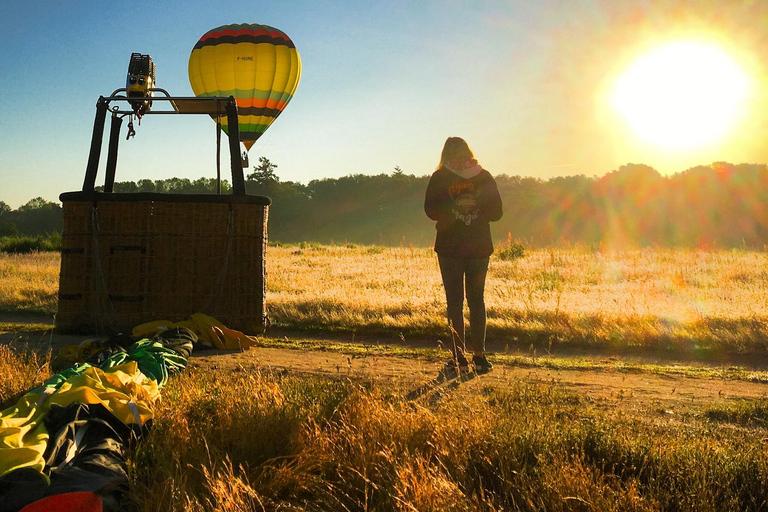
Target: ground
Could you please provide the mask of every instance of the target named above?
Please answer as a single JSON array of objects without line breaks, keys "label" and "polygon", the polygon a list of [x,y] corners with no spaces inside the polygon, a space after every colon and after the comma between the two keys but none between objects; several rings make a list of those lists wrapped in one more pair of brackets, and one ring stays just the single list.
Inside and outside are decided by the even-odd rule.
[{"label": "ground", "polygon": [[[481,392],[484,387],[504,387],[521,380],[551,383],[598,401],[604,406],[630,408],[638,412],[672,419],[717,405],[749,399],[763,399],[768,397],[768,381],[763,378],[734,378],[718,377],[718,372],[704,372],[700,375],[693,375],[642,370],[639,364],[645,362],[634,355],[630,367],[597,364],[592,367],[568,367],[548,368],[544,365],[521,364],[513,359],[499,358],[492,372],[484,375],[446,376],[440,371],[445,358],[434,351],[413,352],[407,354],[360,350],[361,340],[352,336],[312,337],[312,345],[308,348],[257,346],[242,352],[229,352],[210,350],[195,351],[190,361],[190,368],[224,371],[249,371],[256,370],[296,375],[322,375],[337,378],[361,378],[374,381],[380,385],[398,389],[411,398],[422,396],[438,401],[445,392]],[[0,342],[55,353],[64,345],[79,343],[89,336],[62,335],[53,332],[51,320],[45,318],[4,315],[0,317]],[[432,344],[431,340],[379,340],[370,337],[362,342],[362,347],[383,344],[409,345],[421,349]],[[308,335],[280,332],[279,339],[288,343],[307,339]],[[616,363],[619,358],[613,355],[602,359],[608,363]],[[263,339],[268,346],[277,333],[266,333],[272,337]],[[25,325],[28,332],[19,332],[18,325]],[[667,369],[678,367],[667,362]]]}]

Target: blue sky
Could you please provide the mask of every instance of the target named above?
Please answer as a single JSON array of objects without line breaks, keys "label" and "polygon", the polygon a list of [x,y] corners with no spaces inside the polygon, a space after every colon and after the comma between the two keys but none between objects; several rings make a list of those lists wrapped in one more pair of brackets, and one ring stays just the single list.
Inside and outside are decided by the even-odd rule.
[{"label": "blue sky", "polygon": [[[760,84],[766,75],[764,52],[768,45],[768,9],[765,2],[732,0],[727,2],[668,0],[618,2],[565,0],[329,2],[318,1],[144,2],[49,1],[29,0],[3,6],[0,94],[0,198],[14,208],[37,196],[56,201],[60,193],[81,188],[88,152],[97,98],[123,86],[131,51],[151,54],[157,66],[157,85],[178,96],[191,96],[186,67],[193,44],[209,29],[229,23],[260,23],[280,28],[292,38],[303,60],[302,79],[292,103],[249,152],[253,163],[262,155],[277,163],[280,179],[304,182],[356,173],[379,174],[399,166],[407,173],[422,175],[433,172],[446,136],[462,136],[474,147],[481,164],[493,173],[546,177],[570,174],[602,175],[628,162],[644,162],[667,174],[716,161],[768,163],[766,93],[755,95],[753,107],[730,137],[713,146],[684,151],[662,151],[634,139],[609,108],[605,93],[622,69],[651,45],[695,32],[716,38],[730,48]],[[147,116],[131,141],[121,141],[117,180],[215,177],[215,123],[203,116]]]}]

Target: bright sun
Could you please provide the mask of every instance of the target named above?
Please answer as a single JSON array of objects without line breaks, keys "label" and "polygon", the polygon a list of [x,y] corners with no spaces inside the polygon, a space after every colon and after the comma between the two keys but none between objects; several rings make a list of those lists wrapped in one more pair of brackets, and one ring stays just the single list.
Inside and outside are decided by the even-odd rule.
[{"label": "bright sun", "polygon": [[726,134],[744,108],[749,85],[749,77],[730,56],[716,46],[698,42],[679,42],[665,45],[638,59],[617,81],[612,99],[613,105],[625,118],[642,139],[670,149],[688,149],[716,142]]}]

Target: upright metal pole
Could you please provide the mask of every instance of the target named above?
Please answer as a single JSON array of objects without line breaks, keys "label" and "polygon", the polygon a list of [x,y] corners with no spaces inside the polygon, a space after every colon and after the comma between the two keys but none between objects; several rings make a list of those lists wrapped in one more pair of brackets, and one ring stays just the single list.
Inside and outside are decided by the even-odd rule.
[{"label": "upright metal pole", "polygon": [[94,123],[90,152],[83,187],[84,192],[92,191],[94,190],[100,155],[102,144],[103,134],[106,115],[108,108],[108,103],[103,96],[100,96],[96,106],[96,115]]},{"label": "upright metal pole", "polygon": [[236,101],[233,96],[230,96],[227,106],[228,129],[233,185],[233,195],[245,195],[245,187],[242,161],[240,155],[238,118]]},{"label": "upright metal pole", "polygon": [[117,161],[120,131],[123,120],[122,118],[113,113],[111,125],[108,149],[108,154],[106,166],[106,171],[104,191],[107,193],[112,193],[114,186]]}]

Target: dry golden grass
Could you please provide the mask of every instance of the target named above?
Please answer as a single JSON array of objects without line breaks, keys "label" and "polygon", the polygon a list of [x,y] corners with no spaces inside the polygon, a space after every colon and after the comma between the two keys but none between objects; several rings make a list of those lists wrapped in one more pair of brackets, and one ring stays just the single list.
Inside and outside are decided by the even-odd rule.
[{"label": "dry golden grass", "polygon": [[60,254],[53,252],[43,252],[43,253],[0,255],[0,310],[8,312],[31,313],[54,313],[57,306],[57,299],[60,262]]},{"label": "dry golden grass", "polygon": [[[489,336],[498,346],[565,343],[619,348],[633,346],[701,351],[752,352],[766,348],[768,336],[764,321],[768,315],[768,254],[760,252],[652,249],[607,253],[575,249],[530,250],[523,259],[508,261],[492,258],[486,288]],[[444,297],[436,256],[431,249],[327,246],[311,245],[300,247],[277,247],[268,249],[268,307],[274,322],[294,327],[316,327],[363,331],[374,328],[412,333],[444,334]]]},{"label": "dry golden grass", "polygon": [[[573,248],[528,251],[524,258],[507,262],[492,257],[486,289],[489,340],[492,348],[528,348],[532,343],[538,350],[561,346],[621,349],[637,347],[702,354],[723,353],[762,353],[768,345],[768,253],[748,251],[704,251],[677,249],[648,249],[620,252],[599,252]],[[273,324],[295,329],[339,330],[362,333],[386,332],[391,334],[445,336],[444,297],[436,256],[430,248],[302,245],[270,247],[267,253],[267,305]],[[53,253],[22,256],[0,256],[0,311],[54,313],[59,260]]]},{"label": "dry golden grass", "polygon": [[[764,437],[768,416],[768,404],[761,400],[689,408],[685,414],[670,416],[663,411],[568,393],[556,384],[539,384],[509,379],[503,388],[480,387],[481,381],[440,387],[440,395],[420,395],[409,400],[407,389],[377,387],[376,367],[352,380],[272,373],[264,369],[202,367],[173,377],[165,388],[150,431],[129,454],[130,488],[125,509],[146,512],[164,511],[468,511],[515,510],[526,511],[679,511],[764,510],[768,485],[768,453]],[[46,358],[0,348],[0,395],[4,399],[38,384],[51,373]]]},{"label": "dry golden grass", "polygon": [[267,254],[267,302],[270,315],[276,323],[296,326],[323,327],[365,330],[375,328],[436,331],[444,328],[443,311],[445,302],[436,259],[431,256],[435,253],[425,249],[309,245],[304,248],[294,247],[269,247]]},{"label": "dry golden grass", "polygon": [[19,353],[9,346],[4,344],[0,344],[0,373],[2,377],[0,387],[0,404],[8,404],[14,401],[18,395],[29,390],[51,376],[51,369],[49,363],[49,354],[43,354],[31,351]]},{"label": "dry golden grass", "polygon": [[[761,510],[768,481],[768,464],[758,426],[740,427],[726,415],[714,423],[705,411],[677,422],[631,409],[617,410],[548,385],[513,384],[509,390],[486,390],[482,393],[447,392],[439,402],[406,399],[398,391],[383,391],[363,382],[280,377],[264,373],[192,372],[172,380],[150,435],[135,453],[132,463],[132,495],[138,511],[387,510],[415,511],[532,510],[631,510]],[[766,410],[759,404],[741,412],[751,419],[764,420]]]}]

